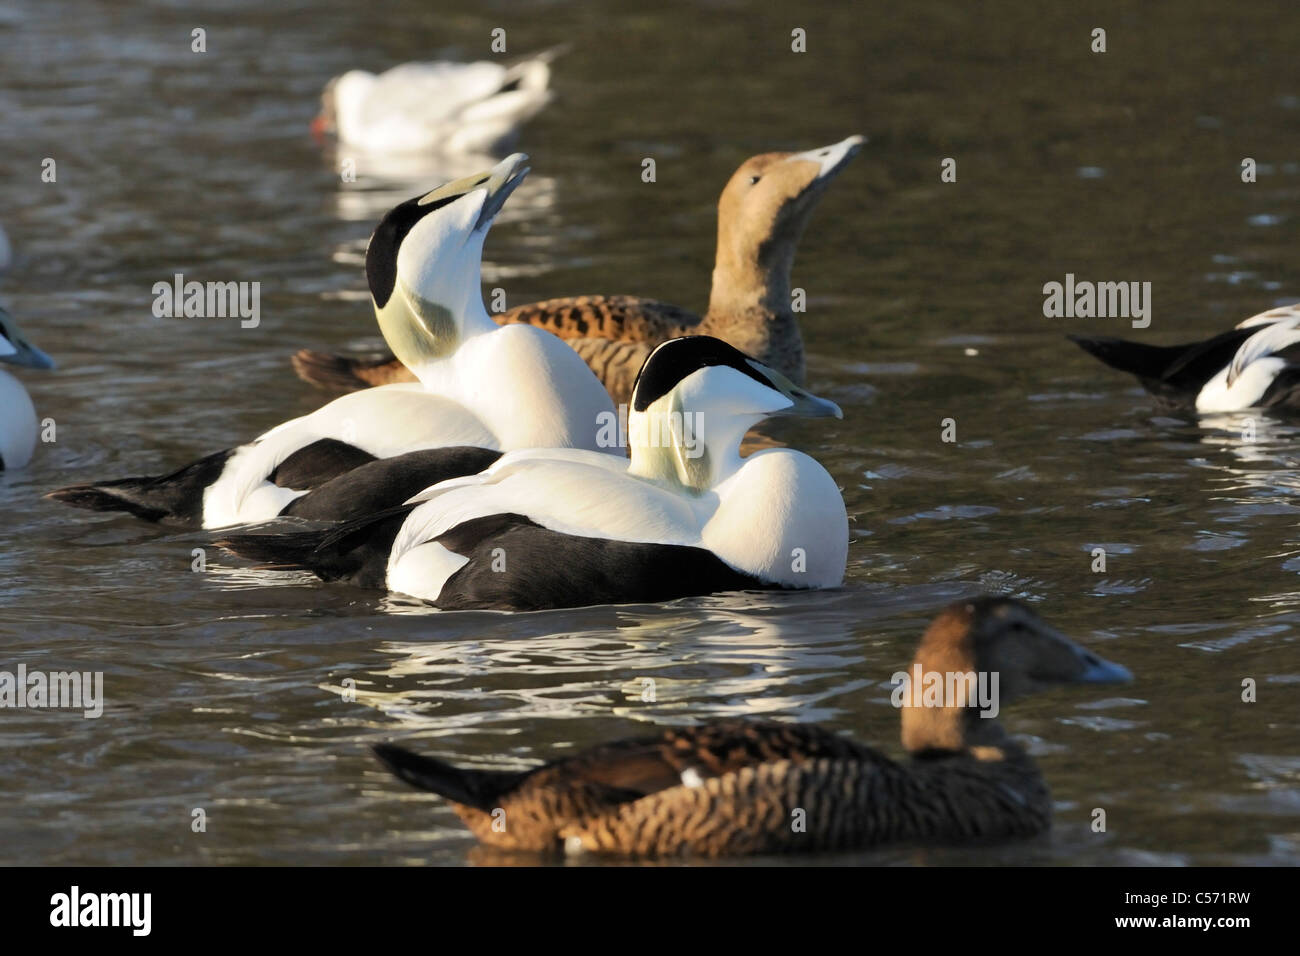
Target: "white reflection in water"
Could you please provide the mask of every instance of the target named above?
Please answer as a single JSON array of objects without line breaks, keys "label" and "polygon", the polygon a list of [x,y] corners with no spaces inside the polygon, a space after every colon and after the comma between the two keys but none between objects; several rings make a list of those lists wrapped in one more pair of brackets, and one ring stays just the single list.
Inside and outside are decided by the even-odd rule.
[{"label": "white reflection in water", "polygon": [[[356,698],[398,722],[406,730],[440,734],[468,732],[491,724],[496,732],[524,725],[533,717],[576,718],[598,713],[656,724],[677,724],[730,715],[792,715],[806,721],[829,720],[840,711],[829,702],[872,686],[872,681],[844,676],[865,659],[853,627],[842,620],[811,631],[799,615],[776,608],[758,612],[715,607],[700,613],[654,614],[613,630],[599,622],[595,628],[547,634],[505,634],[429,642],[385,642],[380,650],[394,659],[389,665],[357,678]],[[489,676],[494,684],[490,692],[482,686]],[[342,685],[328,688],[342,695]]]},{"label": "white reflection in water", "polygon": [[[450,181],[467,177],[492,168],[500,158],[484,155],[469,155],[452,157],[392,154],[377,154],[349,148],[326,150],[325,159],[340,176],[335,195],[336,213],[339,218],[348,221],[377,222],[392,207]],[[498,224],[531,220],[555,207],[557,180],[542,174],[534,167],[503,208],[497,219]],[[345,181],[340,173],[346,161],[355,180]]]}]

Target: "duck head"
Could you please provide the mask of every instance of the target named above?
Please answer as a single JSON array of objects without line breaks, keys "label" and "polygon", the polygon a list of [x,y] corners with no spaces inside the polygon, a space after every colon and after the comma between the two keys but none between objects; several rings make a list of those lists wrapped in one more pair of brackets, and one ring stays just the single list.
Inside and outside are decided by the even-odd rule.
[{"label": "duck head", "polygon": [[[1010,742],[995,717],[1000,706],[1027,695],[1063,683],[1115,683],[1133,679],[1128,669],[1099,657],[1048,625],[1030,607],[1013,598],[985,596],[952,604],[937,616],[922,637],[908,675],[913,684],[902,700],[902,740],[905,748],[915,754],[959,752],[966,751],[981,759],[1002,759]],[[917,693],[917,677],[934,688],[934,678],[941,678],[944,690],[937,698]],[[950,675],[974,675],[975,684],[948,679]],[[993,691],[991,702],[984,691]]]},{"label": "duck head", "polygon": [[481,255],[486,234],[506,200],[529,171],[524,154],[515,153],[487,171],[449,183],[399,205],[387,213],[371,237],[366,254],[366,275],[380,329],[397,358],[419,377],[433,363],[451,356],[467,337],[497,328],[485,311],[481,296]]},{"label": "duck head", "polygon": [[639,477],[669,483],[692,493],[701,494],[727,477],[742,463],[739,452],[744,433],[764,419],[786,415],[843,418],[837,404],[813,395],[767,365],[752,358],[719,339],[708,336],[686,336],[665,341],[652,352],[642,368],[635,383],[628,418],[628,435],[631,460],[628,472]]},{"label": "duck head", "polygon": [[779,152],[763,154],[748,159],[730,178],[719,199],[717,249],[709,311],[736,313],[758,306],[779,313],[790,309],[790,272],[798,242],[817,201],[867,141],[857,134],[832,145],[797,153]]},{"label": "duck head", "polygon": [[55,368],[55,362],[47,355],[28,341],[10,314],[0,306],[0,361],[19,366],[46,370]]},{"label": "duck head", "polygon": [[362,106],[376,79],[374,74],[361,70],[352,70],[328,81],[321,95],[321,110],[311,123],[311,133],[319,141],[327,134],[336,133],[341,123],[354,125],[360,116]]}]

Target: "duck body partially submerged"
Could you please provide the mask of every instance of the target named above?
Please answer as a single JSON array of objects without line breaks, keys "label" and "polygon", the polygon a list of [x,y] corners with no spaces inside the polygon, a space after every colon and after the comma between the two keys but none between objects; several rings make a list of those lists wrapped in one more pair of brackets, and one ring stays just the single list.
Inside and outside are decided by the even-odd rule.
[{"label": "duck body partially submerged", "polygon": [[841,584],[847,557],[848,523],[842,497],[832,477],[811,457],[788,448],[766,449],[742,459],[739,445],[748,428],[773,415],[840,416],[840,410],[718,339],[700,336],[673,339],[656,348],[637,381],[628,422],[630,458],[576,449],[528,449],[509,452],[480,473],[436,484],[372,517],[324,531],[251,531],[222,538],[222,546],[274,567],[303,567],[326,579],[382,585],[447,610],[477,608],[518,611],[608,603],[640,603],[747,588],[830,588]]},{"label": "duck body partially submerged", "polygon": [[1165,409],[1206,413],[1230,412],[1258,408],[1290,412],[1300,411],[1300,306],[1284,306],[1250,317],[1232,329],[1206,340],[1171,346],[1160,346],[1106,337],[1068,336],[1072,341],[1110,367],[1133,374]]},{"label": "duck body partially submerged", "polygon": [[[938,707],[903,705],[903,743],[910,759],[899,761],[820,726],[728,719],[600,745],[525,771],[471,770],[385,744],[374,749],[385,766],[409,784],[444,796],[479,841],[502,849],[545,853],[586,852],[642,857],[721,856],[845,851],[896,843],[929,845],[1024,838],[1045,832],[1051,826],[1052,806],[1048,788],[1032,758],[970,700],[946,700]],[[919,644],[915,661],[923,670],[999,671],[1002,703],[1058,682],[1106,683],[1131,679],[1126,669],[1101,659],[1048,627],[1025,605],[1007,598],[980,598],[951,606],[936,618]]]}]

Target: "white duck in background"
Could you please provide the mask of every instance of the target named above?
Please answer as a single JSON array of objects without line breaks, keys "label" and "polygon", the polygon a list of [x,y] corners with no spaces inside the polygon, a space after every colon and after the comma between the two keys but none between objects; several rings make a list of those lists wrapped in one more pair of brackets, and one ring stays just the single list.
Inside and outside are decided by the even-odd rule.
[{"label": "white duck in background", "polygon": [[416,451],[456,448],[458,455],[411,458],[409,470],[385,470],[385,482],[409,489],[398,501],[435,481],[481,470],[503,450],[536,447],[600,448],[600,422],[615,413],[608,394],[577,353],[552,334],[527,325],[498,326],[487,314],[481,295],[480,267],[485,236],[504,202],[528,171],[524,154],[512,155],[489,171],[441,187],[393,208],[378,226],[367,247],[366,275],[379,326],[389,346],[416,374],[419,382],[378,387],[343,396],[313,413],[275,427],[252,442],[210,455],[169,475],[119,480],[60,489],[49,496],[77,507],[131,513],[143,518],[213,528],[295,514],[329,521],[369,514],[367,502],[346,486],[337,494],[312,496],[308,510],[293,504],[307,492],[366,464]]},{"label": "white duck in background", "polygon": [[280,567],[303,567],[325,578],[383,587],[432,602],[440,608],[522,610],[604,604],[657,602],[691,595],[756,588],[830,588],[843,582],[849,536],[846,509],[835,481],[815,459],[788,448],[771,448],[741,458],[740,441],[750,428],[772,415],[841,416],[840,409],[720,340],[706,335],[673,339],[656,347],[637,380],[627,426],[631,459],[571,449],[530,449],[506,453],[482,473],[445,481],[412,497],[405,506],[328,531],[250,532],[227,537],[219,543],[239,554]]},{"label": "white duck in background", "polygon": [[[38,420],[34,406],[25,388],[19,380],[0,368],[0,470],[23,468],[32,458],[38,435]],[[43,352],[28,342],[9,313],[0,306],[0,362],[36,369],[53,369],[55,363]]]},{"label": "white duck in background", "polygon": [[1245,319],[1233,329],[1205,341],[1169,346],[1160,346],[1106,337],[1068,336],[1072,341],[1110,367],[1136,375],[1143,387],[1167,408],[1205,413],[1233,412],[1258,407],[1290,412],[1300,411],[1300,316],[1300,303],[1275,308]]},{"label": "white duck in background", "polygon": [[549,62],[561,51],[558,47],[528,57],[509,66],[487,61],[468,63],[441,62],[405,63],[378,75],[355,69],[330,80],[322,95],[322,110],[311,126],[314,134],[335,133],[340,143],[381,154],[422,153],[490,153],[509,147],[521,126],[551,101]]}]

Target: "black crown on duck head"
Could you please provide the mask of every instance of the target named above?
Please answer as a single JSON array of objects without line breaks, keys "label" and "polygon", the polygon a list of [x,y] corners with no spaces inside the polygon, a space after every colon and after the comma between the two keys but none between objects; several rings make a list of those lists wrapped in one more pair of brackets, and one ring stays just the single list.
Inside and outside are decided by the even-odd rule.
[{"label": "black crown on duck head", "polygon": [[673,390],[681,381],[702,368],[721,366],[730,367],[769,388],[777,389],[777,385],[760,371],[761,365],[741,351],[719,339],[704,334],[671,339],[659,345],[645,362],[634,383],[632,406],[634,411],[643,412],[653,403]]},{"label": "black crown on duck head", "polygon": [[423,205],[420,205],[426,194],[422,194],[398,205],[386,213],[369,240],[365,260],[367,282],[376,307],[383,309],[394,291],[397,275],[397,257],[402,242],[412,229],[425,217],[459,199],[462,195],[449,195]]}]

